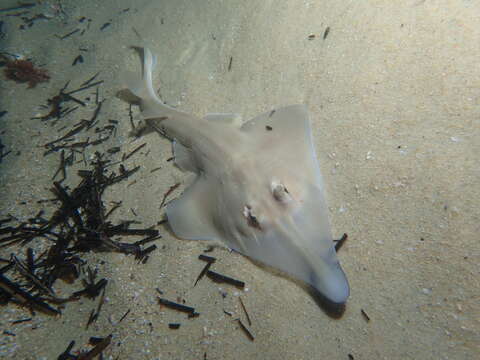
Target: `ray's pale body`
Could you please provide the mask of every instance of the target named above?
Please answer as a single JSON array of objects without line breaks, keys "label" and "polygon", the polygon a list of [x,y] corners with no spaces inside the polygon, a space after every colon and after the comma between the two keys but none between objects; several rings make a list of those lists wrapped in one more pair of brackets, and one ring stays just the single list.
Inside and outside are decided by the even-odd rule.
[{"label": "ray's pale body", "polygon": [[127,74],[126,86],[140,99],[141,112],[147,123],[154,129],[174,140],[174,150],[175,162],[180,168],[197,174],[195,181],[180,197],[167,205],[167,217],[173,232],[180,238],[194,240],[217,240],[245,255],[286,272],[312,286],[329,301],[338,304],[345,303],[349,295],[348,283],[338,261],[332,239],[322,180],[314,149],[307,110],[304,105],[293,105],[273,110],[242,124],[239,116],[234,114],[210,114],[202,119],[176,110],[164,104],[157,96],[152,85],[152,69],[155,61],[150,51],[144,49],[143,76]]}]

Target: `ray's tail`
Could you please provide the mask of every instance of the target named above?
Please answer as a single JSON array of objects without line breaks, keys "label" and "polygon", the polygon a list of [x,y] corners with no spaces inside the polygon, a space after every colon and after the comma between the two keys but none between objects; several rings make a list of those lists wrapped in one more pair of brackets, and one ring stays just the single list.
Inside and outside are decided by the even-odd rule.
[{"label": "ray's tail", "polygon": [[156,63],[156,58],[148,48],[144,48],[143,53],[143,69],[141,77],[138,73],[128,72],[123,75],[123,82],[126,88],[139,99],[141,111],[145,119],[162,117],[171,115],[177,112],[176,110],[163,103],[156,93],[153,87],[153,69]]}]

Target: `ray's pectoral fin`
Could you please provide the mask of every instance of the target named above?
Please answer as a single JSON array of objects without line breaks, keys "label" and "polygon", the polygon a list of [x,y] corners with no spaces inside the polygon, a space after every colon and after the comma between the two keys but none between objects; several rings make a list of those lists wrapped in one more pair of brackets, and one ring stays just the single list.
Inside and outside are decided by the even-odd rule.
[{"label": "ray's pectoral fin", "polygon": [[323,185],[313,143],[308,112],[305,105],[292,105],[276,109],[258,116],[247,122],[242,125],[241,130],[247,133],[256,140],[259,145],[259,149],[257,149],[256,157],[265,162],[273,172],[280,176],[291,174],[301,174],[310,184],[314,184],[323,190]]},{"label": "ray's pectoral fin", "polygon": [[201,176],[198,176],[193,184],[187,188],[185,192],[177,199],[168,204],[166,210],[167,217],[172,230],[177,237],[188,240],[221,240],[212,222],[212,217],[208,210],[215,206],[211,203],[215,200],[215,192],[208,180]]}]

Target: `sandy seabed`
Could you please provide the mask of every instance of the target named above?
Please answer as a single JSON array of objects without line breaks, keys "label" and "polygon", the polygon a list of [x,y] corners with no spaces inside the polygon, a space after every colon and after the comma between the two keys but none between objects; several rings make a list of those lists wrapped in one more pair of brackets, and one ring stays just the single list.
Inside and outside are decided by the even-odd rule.
[{"label": "sandy seabed", "polygon": [[[480,357],[480,205],[480,45],[480,5],[473,1],[440,0],[376,1],[169,0],[107,1],[39,1],[22,16],[7,16],[23,10],[0,13],[3,34],[0,50],[32,59],[50,72],[51,80],[30,89],[0,76],[0,111],[9,111],[0,118],[0,138],[8,153],[0,164],[0,218],[10,214],[23,221],[47,206],[36,201],[51,197],[52,176],[58,168],[59,153],[44,156],[43,144],[58,138],[62,128],[89,117],[95,109],[94,92],[80,94],[87,105],[57,122],[30,119],[47,111],[40,107],[69,81],[73,89],[100,71],[100,98],[104,100],[99,121],[119,120],[116,137],[86,151],[87,160],[96,152],[119,146],[122,152],[110,156],[116,161],[146,141],[147,145],[123,163],[127,168],[142,167],[133,179],[114,186],[105,195],[105,202],[122,200],[122,207],[113,215],[115,220],[134,217],[146,228],[164,217],[159,205],[164,193],[176,182],[183,184],[171,195],[178,196],[191,179],[167,160],[171,155],[170,142],[153,134],[137,139],[130,137],[129,106],[116,97],[122,71],[139,69],[138,58],[129,46],[148,46],[159,58],[155,80],[164,101],[189,113],[238,112],[246,119],[279,106],[305,102],[311,113],[315,144],[326,187],[334,236],[348,233],[349,239],[338,255],[351,285],[351,295],[342,319],[331,319],[298,284],[260,267],[240,255],[218,248],[209,254],[216,257],[215,269],[245,281],[245,291],[203,279],[194,288],[192,284],[205,264],[197,259],[208,244],[178,240],[160,225],[162,237],[145,265],[128,256],[113,253],[87,254],[88,263],[109,280],[103,308],[96,322],[84,330],[91,310],[97,307],[98,299],[68,303],[58,318],[37,313],[31,321],[12,325],[12,321],[31,316],[29,310],[10,305],[0,307],[0,357],[20,359],[55,359],[75,339],[74,350],[87,349],[88,337],[112,335],[112,343],[104,352],[105,359],[472,359]],[[158,306],[156,287],[169,299],[181,298],[201,314],[196,318]],[[234,318],[246,319],[238,299],[240,295],[249,311],[254,342],[247,338]],[[69,167],[66,185],[76,185],[82,163]],[[1,259],[25,249],[10,247],[0,249]],[[72,288],[59,282],[56,291],[69,293]],[[17,5],[16,1],[3,1],[0,8]],[[171,322],[182,323],[178,330],[168,329]],[[117,321],[130,308],[130,313],[121,323]],[[71,64],[81,54],[84,63]],[[63,39],[59,38],[79,28],[77,32]],[[25,20],[39,14],[45,18]],[[135,110],[134,122],[141,118]]]}]

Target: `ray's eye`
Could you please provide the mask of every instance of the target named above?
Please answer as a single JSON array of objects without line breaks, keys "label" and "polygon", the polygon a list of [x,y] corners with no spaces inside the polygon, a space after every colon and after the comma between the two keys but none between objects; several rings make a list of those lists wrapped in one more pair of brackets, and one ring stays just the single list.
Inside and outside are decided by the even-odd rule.
[{"label": "ray's eye", "polygon": [[290,194],[286,187],[281,183],[277,181],[273,180],[271,184],[271,190],[272,194],[275,199],[276,200],[283,203],[287,203],[291,198]]},{"label": "ray's eye", "polygon": [[248,225],[259,230],[263,230],[262,229],[259,222],[257,217],[253,212],[252,207],[249,205],[245,205],[243,212],[243,214],[247,220]]}]

